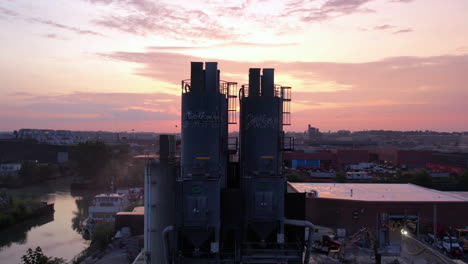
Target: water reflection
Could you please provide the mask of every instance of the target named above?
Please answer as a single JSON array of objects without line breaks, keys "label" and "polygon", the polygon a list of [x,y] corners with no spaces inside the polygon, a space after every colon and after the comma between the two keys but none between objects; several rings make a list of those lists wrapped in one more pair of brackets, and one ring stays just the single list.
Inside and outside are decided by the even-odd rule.
[{"label": "water reflection", "polygon": [[27,234],[32,228],[46,224],[54,220],[54,215],[46,215],[48,216],[43,216],[39,218],[34,219],[30,219],[2,231],[0,239],[0,251],[5,247],[10,247],[14,243],[25,244],[27,239]]},{"label": "water reflection", "polygon": [[92,200],[93,193],[88,192],[70,193],[69,188],[69,184],[65,181],[60,181],[47,184],[43,186],[33,186],[20,189],[8,190],[9,193],[16,196],[33,198],[37,200],[51,202],[55,204],[55,215],[42,217],[25,221],[7,229],[0,231],[0,263],[19,263],[22,255],[24,255],[28,248],[33,248],[40,246],[47,256],[61,257],[70,260],[88,246],[89,242],[84,239],[81,234],[82,228],[81,223],[87,216],[87,209]]},{"label": "water reflection", "polygon": [[77,210],[73,212],[72,224],[71,228],[77,232],[77,233],[82,234],[84,233],[83,224],[84,220],[87,218],[88,214],[88,209],[91,204],[92,200],[93,194],[88,192],[82,192],[78,193],[74,192],[73,191],[72,196],[76,198],[75,202],[76,204],[76,208]]}]

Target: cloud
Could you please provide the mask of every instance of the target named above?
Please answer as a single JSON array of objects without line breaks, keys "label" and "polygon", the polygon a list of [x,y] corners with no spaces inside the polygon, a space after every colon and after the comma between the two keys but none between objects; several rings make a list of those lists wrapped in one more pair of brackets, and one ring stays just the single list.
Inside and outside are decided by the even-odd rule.
[{"label": "cloud", "polygon": [[50,39],[63,40],[67,40],[67,38],[65,38],[55,33],[47,33],[49,34],[44,34],[40,35],[41,37]]},{"label": "cloud", "polygon": [[185,50],[206,49],[228,47],[240,46],[243,47],[262,47],[266,48],[271,47],[282,47],[298,45],[299,44],[294,42],[286,43],[269,43],[247,42],[243,42],[238,41],[234,42],[226,42],[208,46],[152,46],[147,48],[150,50],[160,51],[163,50]]},{"label": "cloud", "polygon": [[151,34],[182,40],[212,39],[219,40],[234,39],[238,36],[231,27],[226,27],[220,24],[218,20],[201,10],[188,9],[181,6],[160,2],[156,3],[148,0],[90,0],[91,3],[113,5],[121,9],[127,11],[123,14],[116,13],[94,20],[94,23],[100,26],[136,35],[145,36]]},{"label": "cloud", "polygon": [[[0,14],[4,14],[5,15],[23,20],[30,23],[34,23],[41,24],[53,27],[59,29],[64,30],[75,33],[81,35],[87,35],[104,36],[104,35],[98,32],[90,30],[82,29],[75,27],[62,24],[56,22],[51,20],[42,19],[42,18],[22,16],[18,13],[15,11],[10,10],[2,7],[0,7]],[[56,34],[47,34],[50,36],[45,36],[51,38],[51,36]]]},{"label": "cloud", "polygon": [[277,83],[293,86],[293,96],[292,109],[294,119],[292,129],[299,130],[308,123],[312,115],[317,125],[334,129],[340,128],[359,129],[407,129],[468,130],[468,111],[464,97],[468,99],[468,90],[465,85],[468,81],[468,55],[458,56],[412,57],[396,57],[365,63],[296,62],[267,61],[261,62],[247,62],[201,58],[182,54],[150,51],[146,52],[118,52],[99,55],[113,60],[136,63],[139,67],[135,69],[135,74],[166,82],[173,86],[175,90],[179,89],[180,80],[189,77],[189,61],[218,61],[222,79],[228,81],[236,81],[240,84],[247,82],[248,67],[275,67],[275,79]]},{"label": "cloud", "polygon": [[141,121],[176,120],[179,118],[179,97],[173,95],[162,93],[91,93],[76,92],[68,94],[43,96],[26,93],[14,93],[9,96],[22,97],[16,107],[20,116],[25,111],[33,114],[35,118],[49,120],[70,118],[70,120],[83,121],[120,121],[124,122]]},{"label": "cloud", "polygon": [[32,94],[28,92],[16,92],[8,94],[8,96],[14,96],[12,97],[19,96],[21,97],[26,96],[32,96]]},{"label": "cloud", "polygon": [[58,29],[69,31],[80,35],[85,35],[104,36],[104,35],[98,32],[90,30],[86,30],[75,27],[69,26],[55,22],[50,20],[46,20],[39,18],[29,18],[26,20],[32,23],[37,23],[46,25],[57,28]]},{"label": "cloud", "polygon": [[41,35],[46,38],[57,39],[58,37],[58,35],[56,34],[43,34],[45,35]]},{"label": "cloud", "polygon": [[468,53],[468,46],[463,46],[456,48],[455,52],[456,51],[458,53],[464,54]]},{"label": "cloud", "polygon": [[395,3],[407,3],[414,2],[414,0],[392,0],[388,2]]},{"label": "cloud", "polygon": [[[233,1],[227,0],[222,3],[215,1],[199,0],[187,5],[181,5],[173,1],[161,1],[155,2],[147,0],[84,0],[89,3],[108,6],[108,11],[100,17],[93,20],[95,24],[105,28],[140,36],[146,36],[150,35],[189,42],[206,44],[206,40],[216,42],[223,41],[234,42],[251,38],[255,35],[268,33],[274,36],[279,36],[303,30],[310,22],[320,22],[333,19],[342,16],[358,13],[369,13],[374,11],[364,6],[374,0],[328,0],[322,3],[317,1],[293,0],[278,1],[274,4],[263,1]],[[242,30],[242,28],[256,28],[255,32],[248,30]],[[271,5],[271,8],[265,8],[265,5]]]},{"label": "cloud", "polygon": [[[408,28],[398,29],[398,27],[394,25],[385,24],[383,25],[375,26],[372,28],[366,29],[368,28],[359,28],[359,30],[363,31],[374,30],[378,31],[391,32],[392,34],[396,34],[413,32],[414,30],[410,28]],[[392,32],[388,30],[393,29],[393,32]]]},{"label": "cloud", "polygon": [[414,31],[413,29],[409,28],[405,29],[403,29],[393,32],[393,34],[409,33]]},{"label": "cloud", "polygon": [[392,29],[395,31],[391,32],[393,34],[397,34],[413,32],[414,30],[410,28],[409,28],[398,29],[398,27],[393,25],[383,24],[385,25],[376,26],[372,29],[379,31],[383,31],[390,32],[387,30]]},{"label": "cloud", "polygon": [[0,7],[0,15],[3,15],[13,17],[19,16],[20,15],[16,12],[9,9],[5,9],[7,8]]},{"label": "cloud", "polygon": [[291,2],[286,10],[286,16],[298,14],[301,16],[301,20],[305,22],[318,22],[333,19],[341,16],[354,14],[355,13],[367,13],[374,12],[373,10],[362,7],[373,0],[326,0],[321,6],[317,7],[309,4],[311,2],[303,1],[299,1]]},{"label": "cloud", "polygon": [[377,26],[374,27],[375,30],[385,30],[393,28],[395,28],[395,26],[390,25],[386,24],[385,25]]},{"label": "cloud", "polygon": [[174,132],[176,124],[180,128],[180,97],[163,93],[100,93],[78,92],[63,94],[42,95],[18,93],[9,94],[12,100],[0,104],[0,130],[13,130],[28,127],[58,129],[89,130],[101,130],[105,129],[115,131],[129,130],[134,128],[140,131],[157,131]]},{"label": "cloud", "polygon": [[[292,109],[293,125],[289,128],[296,131],[304,130],[308,123],[312,123],[323,130],[349,129],[354,130],[371,129],[430,130],[449,131],[453,130],[464,131],[468,130],[468,110],[466,106],[468,75],[468,55],[421,57],[396,57],[365,63],[295,62],[268,61],[260,62],[247,62],[195,57],[183,54],[149,51],[145,52],[116,52],[98,55],[104,59],[112,59],[119,63],[128,62],[136,64],[135,74],[145,76],[159,82],[166,82],[168,87],[174,89],[176,94],[180,92],[180,80],[189,77],[190,61],[218,61],[222,79],[228,81],[237,81],[239,85],[248,82],[248,67],[274,67],[276,83],[293,86]],[[17,92],[8,95],[12,97],[0,105],[0,129],[16,129],[27,126],[72,129],[87,129],[128,130],[132,128],[149,131],[161,130],[168,131],[176,131],[175,125],[180,126],[180,95],[160,93],[90,93],[80,92],[42,96]]]}]

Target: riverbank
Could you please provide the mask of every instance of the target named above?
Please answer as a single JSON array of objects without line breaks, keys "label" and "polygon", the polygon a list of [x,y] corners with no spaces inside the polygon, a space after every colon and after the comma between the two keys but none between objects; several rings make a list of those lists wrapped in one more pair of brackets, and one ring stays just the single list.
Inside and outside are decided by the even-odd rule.
[{"label": "riverbank", "polygon": [[20,223],[26,220],[43,216],[53,215],[54,211],[54,204],[52,203],[34,201],[33,199],[23,199],[17,198],[10,196],[4,192],[0,192],[0,231],[7,228]]},{"label": "riverbank", "polygon": [[139,255],[143,247],[144,239],[143,234],[142,235],[124,238],[114,238],[103,248],[99,248],[92,245],[86,249],[78,256],[73,260],[72,264],[131,264],[135,258]]},{"label": "riverbank", "polygon": [[70,193],[71,176],[67,178],[61,178],[54,181],[49,181],[34,185],[24,186],[18,189],[11,189],[5,190],[9,195],[16,198],[37,201],[46,201],[54,204],[55,213],[49,216],[35,217],[21,222],[0,231],[0,263],[21,263],[21,258],[29,248],[41,247],[45,255],[63,258],[69,262],[77,255],[89,246],[89,242],[84,239],[80,232],[80,223],[87,218],[87,209],[95,194],[94,192],[84,191]]}]

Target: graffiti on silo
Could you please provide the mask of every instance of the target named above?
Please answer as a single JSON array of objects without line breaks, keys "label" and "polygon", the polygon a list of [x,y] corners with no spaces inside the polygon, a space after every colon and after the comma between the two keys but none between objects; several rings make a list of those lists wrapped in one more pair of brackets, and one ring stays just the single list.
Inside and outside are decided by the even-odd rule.
[{"label": "graffiti on silo", "polygon": [[278,126],[279,122],[278,117],[265,114],[266,113],[249,113],[246,118],[246,129],[253,128],[274,128]]}]

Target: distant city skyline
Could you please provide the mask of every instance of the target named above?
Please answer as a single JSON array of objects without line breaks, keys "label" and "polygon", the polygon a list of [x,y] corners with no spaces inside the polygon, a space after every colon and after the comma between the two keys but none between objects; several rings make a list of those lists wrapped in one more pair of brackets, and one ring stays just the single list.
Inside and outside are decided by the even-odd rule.
[{"label": "distant city skyline", "polygon": [[466,19],[468,15],[468,2],[463,0],[402,0],[234,1],[228,0],[221,4],[206,0],[193,1],[107,0],[47,1],[5,0],[0,2],[0,26],[2,30],[2,47],[0,54],[0,131],[10,131],[24,128],[82,130],[168,132],[180,132],[180,80],[189,78],[190,61],[218,61],[222,79],[246,84],[250,67],[270,67],[276,69],[276,83],[292,87],[292,125],[285,130],[303,132],[309,124],[323,131],[352,130],[399,130],[468,131],[468,86],[468,29]]}]

